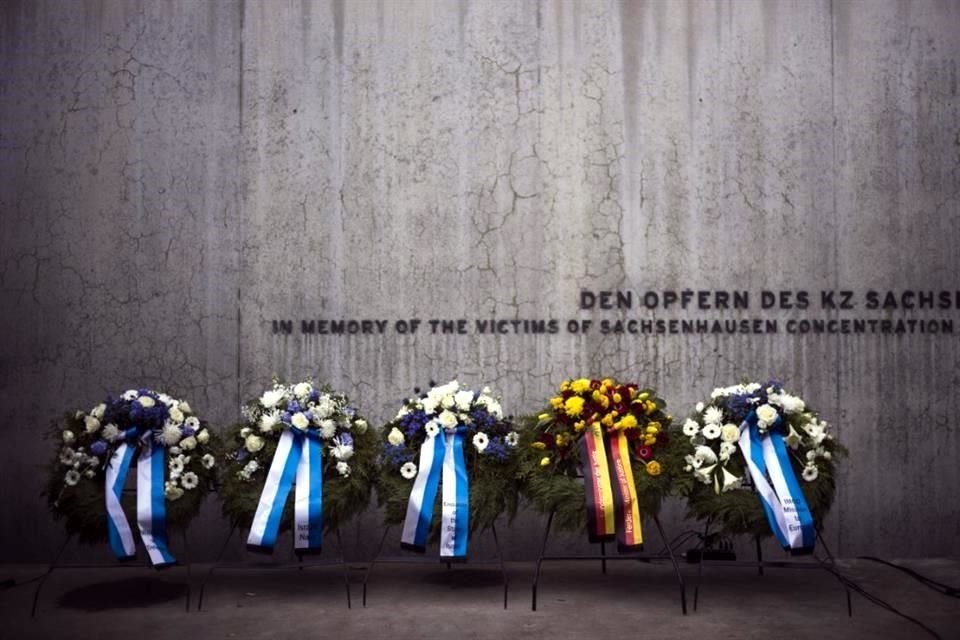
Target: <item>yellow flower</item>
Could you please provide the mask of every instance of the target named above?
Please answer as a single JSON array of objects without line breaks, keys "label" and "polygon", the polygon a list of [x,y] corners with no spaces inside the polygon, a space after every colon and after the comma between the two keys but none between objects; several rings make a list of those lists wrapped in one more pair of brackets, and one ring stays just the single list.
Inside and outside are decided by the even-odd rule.
[{"label": "yellow flower", "polygon": [[608,388],[614,386],[614,382],[611,378],[606,378],[601,381],[601,385]]},{"label": "yellow flower", "polygon": [[661,428],[661,423],[654,421],[650,421],[646,427],[646,433],[651,434],[656,434],[660,432]]},{"label": "yellow flower", "polygon": [[544,456],[540,461],[540,466],[542,467],[549,466],[551,462],[551,460],[549,456]]},{"label": "yellow flower", "polygon": [[538,420],[542,421],[548,419],[552,416],[548,413],[542,413],[538,415]]},{"label": "yellow flower", "polygon": [[574,426],[575,431],[578,433],[584,430],[586,426],[586,422],[582,420],[575,423]]},{"label": "yellow flower", "polygon": [[531,443],[531,447],[538,450],[544,450],[546,447],[545,443],[538,441]]},{"label": "yellow flower", "polygon": [[614,420],[614,413],[609,413],[604,416],[601,421],[601,424],[609,428],[609,427],[613,426]]},{"label": "yellow flower", "polygon": [[640,392],[636,399],[641,402],[646,400],[649,396],[650,395],[646,392],[642,392],[641,394]]},{"label": "yellow flower", "polygon": [[591,384],[590,380],[586,378],[581,378],[573,381],[570,385],[570,387],[574,392],[579,394],[587,392],[590,388]]},{"label": "yellow flower", "polygon": [[585,401],[583,398],[577,396],[573,396],[568,398],[563,405],[567,415],[572,417],[579,416],[582,412]]},{"label": "yellow flower", "polygon": [[632,400],[637,397],[638,392],[639,391],[635,388],[631,387],[632,388],[629,388],[630,399]]},{"label": "yellow flower", "polygon": [[614,403],[620,403],[622,400],[622,395],[618,393],[614,393],[612,398]]},{"label": "yellow flower", "polygon": [[656,411],[657,408],[655,403],[651,401],[647,400],[649,401],[646,401],[646,414],[649,415]]},{"label": "yellow flower", "polygon": [[643,442],[645,446],[650,446],[654,445],[658,441],[656,437],[652,435],[649,435],[644,437]]},{"label": "yellow flower", "polygon": [[658,462],[654,460],[646,463],[646,472],[651,476],[656,476],[660,475],[662,471],[661,466]]},{"label": "yellow flower", "polygon": [[570,387],[570,381],[565,380],[561,383],[560,387],[560,391],[567,391]]},{"label": "yellow flower", "polygon": [[552,409],[559,410],[563,406],[564,402],[563,398],[558,396],[558,397],[551,398],[550,402]]},{"label": "yellow flower", "polygon": [[631,414],[628,414],[622,418],[620,422],[621,429],[632,429],[637,427],[638,423],[635,417]]},{"label": "yellow flower", "polygon": [[571,439],[570,435],[566,433],[561,433],[556,435],[555,440],[557,447],[566,447],[569,443]]}]

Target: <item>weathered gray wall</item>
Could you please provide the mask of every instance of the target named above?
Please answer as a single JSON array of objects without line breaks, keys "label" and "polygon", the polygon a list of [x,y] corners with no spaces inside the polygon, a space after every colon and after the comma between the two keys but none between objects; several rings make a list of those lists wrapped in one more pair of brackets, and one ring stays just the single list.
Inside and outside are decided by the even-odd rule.
[{"label": "weathered gray wall", "polygon": [[[534,411],[563,377],[583,372],[624,376],[658,386],[679,415],[713,387],[745,376],[779,375],[836,425],[851,454],[828,532],[842,554],[956,555],[960,550],[957,389],[958,336],[482,336],[284,337],[271,334],[271,320],[285,318],[613,318],[617,314],[577,312],[578,291],[587,289],[960,289],[960,104],[957,93],[960,4],[934,1],[600,2],[407,1],[65,2],[5,1],[0,18],[0,302],[0,419],[6,443],[0,450],[0,560],[41,558],[60,535],[40,503],[37,470],[50,448],[37,434],[56,413],[139,383],[184,395],[207,417],[222,424],[237,417],[240,400],[257,391],[274,372],[292,376],[314,373],[353,395],[371,419],[384,421],[414,385],[451,376],[496,386],[513,412]],[[510,533],[514,557],[528,557],[539,520],[526,516]],[[198,527],[201,553],[225,532],[212,504]],[[371,513],[352,530],[366,547],[378,520]]]}]

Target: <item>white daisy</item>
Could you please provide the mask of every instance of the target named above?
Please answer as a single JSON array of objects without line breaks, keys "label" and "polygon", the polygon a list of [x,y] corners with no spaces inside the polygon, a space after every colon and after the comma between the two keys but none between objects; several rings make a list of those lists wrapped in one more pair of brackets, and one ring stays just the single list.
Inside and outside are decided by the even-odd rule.
[{"label": "white daisy", "polygon": [[472,442],[477,451],[482,453],[487,447],[489,443],[489,439],[487,435],[482,432],[478,432],[473,436]]},{"label": "white daisy", "polygon": [[132,389],[125,391],[122,395],[122,399],[126,401],[132,401],[136,399],[139,395],[137,390]]},{"label": "white daisy", "polygon": [[189,416],[184,421],[184,425],[189,428],[196,430],[200,427],[200,423],[199,419],[194,416]]},{"label": "white daisy", "polygon": [[684,424],[682,428],[684,435],[691,437],[696,436],[700,431],[700,425],[696,421],[691,419],[687,419]]},{"label": "white daisy", "polygon": [[78,482],[80,478],[80,473],[73,469],[66,472],[64,480],[68,486],[75,486]]},{"label": "white daisy", "polygon": [[171,474],[179,474],[183,472],[184,466],[183,461],[181,457],[176,457],[170,459],[168,466]]},{"label": "white daisy", "polygon": [[417,474],[417,466],[412,462],[407,462],[402,465],[400,469],[400,473],[404,478],[409,480],[414,478]]},{"label": "white daisy", "polygon": [[428,437],[435,437],[439,434],[440,430],[440,426],[437,420],[432,420],[425,425],[425,431]]},{"label": "white daisy", "polygon": [[201,460],[202,464],[205,469],[210,469],[215,466],[215,460],[214,456],[208,453],[203,456]]},{"label": "white daisy", "polygon": [[808,482],[811,482],[817,479],[818,475],[818,470],[816,466],[811,464],[809,464],[804,467],[802,474],[803,479]]},{"label": "white daisy", "polygon": [[514,447],[518,444],[519,436],[517,432],[513,431],[505,435],[505,441],[508,446]]},{"label": "white daisy", "polygon": [[183,474],[181,479],[181,483],[184,489],[191,490],[197,487],[199,483],[199,479],[197,475],[193,472],[187,472]]},{"label": "white daisy", "polygon": [[703,427],[702,433],[703,437],[709,440],[715,439],[719,437],[721,433],[721,427],[717,424],[713,423],[709,423]]}]

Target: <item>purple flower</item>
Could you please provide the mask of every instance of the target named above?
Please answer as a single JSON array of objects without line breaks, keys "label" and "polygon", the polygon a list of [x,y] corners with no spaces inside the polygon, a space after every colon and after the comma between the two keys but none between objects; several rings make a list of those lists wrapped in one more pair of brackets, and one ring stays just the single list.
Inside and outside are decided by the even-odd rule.
[{"label": "purple flower", "polygon": [[90,452],[98,457],[102,456],[107,452],[108,446],[106,442],[102,440],[98,440],[91,445],[90,446]]}]

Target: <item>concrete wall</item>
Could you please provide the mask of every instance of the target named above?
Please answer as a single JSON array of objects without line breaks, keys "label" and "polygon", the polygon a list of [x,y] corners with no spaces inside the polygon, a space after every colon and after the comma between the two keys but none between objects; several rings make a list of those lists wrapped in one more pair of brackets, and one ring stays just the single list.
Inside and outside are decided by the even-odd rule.
[{"label": "concrete wall", "polygon": [[[374,421],[385,421],[413,386],[450,377],[496,386],[513,412],[534,411],[562,378],[580,373],[619,375],[660,387],[677,415],[714,387],[746,377],[779,376],[833,422],[850,451],[828,537],[842,554],[955,555],[960,551],[959,432],[955,424],[960,311],[868,312],[861,307],[866,289],[960,290],[960,104],[957,93],[960,5],[946,1],[541,2],[380,0],[187,2],[5,1],[0,16],[0,336],[0,422],[6,445],[0,448],[0,561],[42,559],[61,535],[40,502],[38,470],[51,446],[38,435],[56,414],[140,383],[183,395],[208,418],[225,425],[272,374],[317,376],[352,394]],[[957,321],[955,335],[640,335],[459,335],[303,336],[300,318],[534,319],[685,318],[692,311],[579,311],[580,289],[685,289],[751,290],[755,301],[750,311],[706,313],[709,318],[884,318],[918,317]],[[759,310],[760,290],[809,290],[816,304],[807,310]],[[542,521],[525,515],[507,535],[513,557],[529,557]],[[194,533],[201,557],[227,532],[211,503]],[[820,290],[853,289],[859,309],[822,311]],[[349,531],[366,550],[379,523],[372,512]],[[276,319],[294,320],[294,335],[273,334]],[[673,504],[667,520],[678,532],[680,507]]]}]

